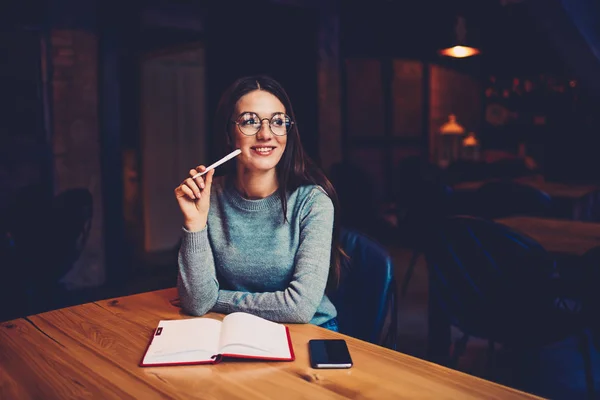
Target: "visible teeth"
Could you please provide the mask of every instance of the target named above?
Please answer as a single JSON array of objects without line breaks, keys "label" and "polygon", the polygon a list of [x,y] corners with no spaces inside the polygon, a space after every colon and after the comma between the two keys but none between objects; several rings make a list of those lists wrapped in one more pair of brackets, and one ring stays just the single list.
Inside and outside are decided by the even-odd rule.
[{"label": "visible teeth", "polygon": [[267,152],[272,150],[272,148],[255,148],[256,151],[261,152]]}]

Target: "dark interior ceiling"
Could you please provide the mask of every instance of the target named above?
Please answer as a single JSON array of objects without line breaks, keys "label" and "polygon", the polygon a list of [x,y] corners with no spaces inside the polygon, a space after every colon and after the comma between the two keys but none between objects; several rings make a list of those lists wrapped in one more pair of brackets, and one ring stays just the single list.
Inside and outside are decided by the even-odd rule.
[{"label": "dark interior ceiling", "polygon": [[[484,71],[493,73],[502,72],[508,75],[536,74],[541,71],[563,73],[564,65],[550,41],[537,27],[535,19],[530,14],[527,2],[523,0],[421,0],[417,1],[397,0],[339,0],[342,14],[342,55],[347,56],[388,56],[411,57],[435,62],[437,49],[449,45],[455,34],[454,29],[457,15],[466,16],[467,38],[483,51],[478,62]],[[47,2],[41,0],[10,0],[1,4],[0,22],[4,27],[15,24],[34,24],[45,19]],[[165,0],[137,0],[142,2],[170,4]],[[297,3],[301,0],[294,0],[289,3]],[[256,2],[266,4],[266,0]],[[185,3],[190,1],[176,0]]]},{"label": "dark interior ceiling", "polygon": [[484,71],[503,73],[510,75],[536,74],[542,72],[562,72],[563,64],[546,36],[540,33],[535,19],[530,13],[526,3],[521,0],[425,0],[410,2],[403,0],[377,0],[366,2],[342,2],[342,47],[345,55],[356,56],[385,56],[416,57],[435,62],[437,49],[449,45],[455,36],[455,27],[458,15],[465,16],[466,22],[467,41],[483,50],[479,61]]}]

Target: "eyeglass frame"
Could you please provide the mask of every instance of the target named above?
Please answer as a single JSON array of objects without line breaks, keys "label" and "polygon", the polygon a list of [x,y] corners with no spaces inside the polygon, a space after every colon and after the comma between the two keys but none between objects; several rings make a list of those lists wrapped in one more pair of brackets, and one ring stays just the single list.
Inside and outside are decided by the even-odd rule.
[{"label": "eyeglass frame", "polygon": [[[279,137],[286,136],[289,131],[295,123],[290,116],[283,112],[275,113],[269,118],[261,118],[257,113],[248,111],[240,114],[235,120],[231,120],[231,122],[238,126],[241,133],[246,136],[255,136],[261,130],[264,120],[267,120],[269,123],[269,128],[272,134]],[[254,114],[259,118],[260,122],[260,126],[255,133],[251,134],[245,134],[240,124],[241,123],[237,121],[241,116],[246,114]],[[282,114],[289,119],[290,123],[289,127],[284,134],[281,135],[274,132],[271,126],[271,120],[276,116]]]}]

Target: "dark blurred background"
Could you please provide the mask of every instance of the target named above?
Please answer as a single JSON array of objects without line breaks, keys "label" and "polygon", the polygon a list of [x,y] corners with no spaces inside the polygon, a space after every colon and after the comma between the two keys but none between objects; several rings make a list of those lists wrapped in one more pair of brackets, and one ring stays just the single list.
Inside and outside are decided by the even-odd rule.
[{"label": "dark blurred background", "polygon": [[[412,156],[443,164],[439,131],[453,113],[464,131],[476,135],[478,159],[526,158],[549,179],[598,181],[599,170],[596,143],[599,67],[593,32],[583,10],[565,8],[558,2],[484,0],[366,1],[157,1],[27,0],[2,2],[1,25],[0,213],[3,226],[21,230],[31,265],[19,267],[20,275],[3,262],[4,273],[16,282],[36,280],[37,273],[28,268],[51,269],[71,295],[81,289],[120,287],[150,268],[147,264],[171,262],[178,241],[179,215],[171,192],[190,166],[220,158],[211,124],[219,95],[228,84],[242,75],[266,73],[281,81],[291,95],[306,151],[329,173],[332,167],[343,163],[357,165],[366,178],[374,215],[393,202],[398,163]],[[71,240],[70,258],[51,264],[40,247],[59,234],[60,223],[46,221],[59,193],[78,188],[90,191],[89,212],[81,211],[67,240]],[[437,51],[453,44],[461,37],[482,52],[469,58],[442,57]],[[464,23],[462,35],[457,25],[460,17]]]},{"label": "dark blurred background", "polygon": [[[439,166],[454,184],[483,178],[483,166],[510,159],[552,182],[600,184],[600,160],[597,155],[600,82],[600,39],[597,2],[547,0],[384,0],[354,1],[324,0],[168,1],[27,0],[2,2],[0,13],[0,224],[2,236],[1,293],[0,320],[95,299],[174,285],[181,219],[172,192],[192,166],[220,159],[211,122],[222,90],[240,75],[269,74],[282,83],[292,99],[305,149],[335,181],[346,207],[344,224],[364,227],[379,219],[383,225],[370,232],[383,241],[394,235],[394,223],[386,224],[386,214],[395,214],[399,179],[408,171],[399,167],[409,160]],[[463,43],[481,50],[479,55],[459,59],[439,54],[440,49]],[[443,141],[452,117],[461,133],[456,155]],[[357,212],[352,210],[353,185],[362,185]],[[452,169],[463,161],[475,162],[470,169]],[[349,187],[341,172],[354,171]]]}]

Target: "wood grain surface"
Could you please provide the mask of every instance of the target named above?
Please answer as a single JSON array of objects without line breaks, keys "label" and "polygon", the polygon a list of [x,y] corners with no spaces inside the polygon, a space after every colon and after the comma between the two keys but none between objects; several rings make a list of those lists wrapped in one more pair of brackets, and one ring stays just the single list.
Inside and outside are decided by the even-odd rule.
[{"label": "wood grain surface", "polygon": [[[129,399],[188,398],[211,399],[297,399],[408,399],[421,398],[444,399],[508,399],[537,398],[528,394],[312,325],[288,324],[297,358],[294,362],[228,361],[215,365],[140,368],[138,365],[154,329],[160,319],[191,318],[180,311],[175,288],[158,291],[94,302],[44,313],[0,324],[0,399],[53,399],[76,398]],[[346,340],[354,362],[354,367],[346,370],[314,370],[309,365],[308,340],[320,338],[342,338]],[[222,319],[222,315],[209,313],[204,317]]]},{"label": "wood grain surface", "polygon": [[[546,193],[553,198],[569,199],[574,200],[579,199],[587,195],[600,190],[600,186],[587,184],[570,184],[546,181],[540,176],[531,176],[515,179],[513,181],[531,186]],[[454,190],[461,191],[475,191],[488,182],[492,182],[494,180],[487,180],[483,181],[476,181],[462,182],[453,186]]]},{"label": "wood grain surface", "polygon": [[541,244],[547,251],[575,255],[580,256],[595,247],[600,246],[600,223],[577,221],[558,219],[519,216],[497,219],[496,221],[525,234],[529,236]]}]

